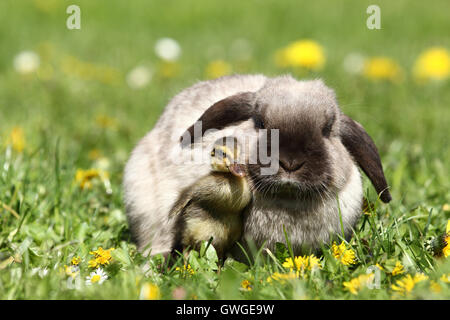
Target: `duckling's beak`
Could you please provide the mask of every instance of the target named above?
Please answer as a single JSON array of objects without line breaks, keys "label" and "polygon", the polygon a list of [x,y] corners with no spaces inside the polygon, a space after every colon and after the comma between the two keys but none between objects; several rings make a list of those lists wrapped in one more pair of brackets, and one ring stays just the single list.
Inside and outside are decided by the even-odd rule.
[{"label": "duckling's beak", "polygon": [[225,145],[216,144],[211,154],[211,165],[214,171],[221,172],[231,172],[234,176],[242,178],[246,175],[245,170],[242,164],[237,163],[236,160],[239,154],[239,150],[236,145],[233,151]]},{"label": "duckling's beak", "polygon": [[241,178],[245,176],[246,174],[244,169],[242,165],[237,163],[234,163],[228,166],[230,172],[234,175]]}]

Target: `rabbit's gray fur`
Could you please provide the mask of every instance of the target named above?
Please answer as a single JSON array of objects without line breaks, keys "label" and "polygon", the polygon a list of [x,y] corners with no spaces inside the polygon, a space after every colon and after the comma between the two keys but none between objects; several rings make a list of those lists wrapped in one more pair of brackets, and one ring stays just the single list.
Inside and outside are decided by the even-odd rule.
[{"label": "rabbit's gray fur", "polygon": [[[139,142],[126,166],[124,180],[125,201],[130,228],[140,250],[153,254],[170,252],[175,233],[173,221],[169,217],[169,212],[182,190],[210,171],[209,163],[196,164],[174,163],[168,159],[190,152],[190,148],[180,148],[180,136],[214,104],[223,99],[244,92],[250,93],[253,103],[269,125],[280,126],[289,134],[307,137],[308,132],[316,132],[313,126],[324,126],[328,118],[335,117],[335,121],[328,138],[319,140],[324,156],[324,168],[317,166],[315,176],[319,176],[322,169],[328,171],[327,192],[313,197],[286,198],[257,188],[257,166],[252,168],[254,172],[249,183],[254,186],[253,199],[245,221],[243,238],[251,238],[259,245],[266,241],[269,247],[278,242],[284,242],[283,226],[289,235],[294,251],[298,253],[303,245],[316,248],[323,242],[327,242],[331,235],[341,233],[339,211],[342,216],[343,225],[347,236],[360,216],[363,196],[362,184],[357,162],[361,165],[358,150],[351,152],[343,145],[339,133],[348,127],[356,128],[353,121],[341,114],[333,92],[321,80],[299,81],[289,76],[270,78],[260,75],[235,75],[198,83],[175,96],[170,102],[154,128]],[[210,145],[218,138],[232,135],[237,129],[256,135],[255,119],[250,118],[229,125],[225,129],[204,136],[203,140],[194,144],[195,150],[210,150],[201,146]],[[350,136],[348,144],[354,143]],[[359,156],[355,161],[353,154]],[[316,162],[321,163],[320,156]]]}]

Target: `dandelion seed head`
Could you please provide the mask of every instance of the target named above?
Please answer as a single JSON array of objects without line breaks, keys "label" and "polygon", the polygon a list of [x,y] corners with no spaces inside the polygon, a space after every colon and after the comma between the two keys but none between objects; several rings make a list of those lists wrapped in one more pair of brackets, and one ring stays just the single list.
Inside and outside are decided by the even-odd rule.
[{"label": "dandelion seed head", "polygon": [[158,57],[164,60],[171,61],[176,61],[179,57],[181,54],[181,48],[178,42],[175,40],[171,38],[160,38],[162,39],[158,39],[155,45],[155,52]]},{"label": "dandelion seed head", "polygon": [[22,51],[17,55],[15,56],[13,64],[16,71],[21,74],[29,74],[35,72],[39,67],[40,63],[40,59],[38,54],[32,51]]},{"label": "dandelion seed head", "polygon": [[152,78],[152,73],[150,69],[147,67],[142,65],[134,68],[128,73],[126,77],[126,81],[128,85],[131,89],[140,89],[148,85]]},{"label": "dandelion seed head", "polygon": [[363,71],[365,58],[364,57],[364,56],[358,53],[349,53],[344,59],[343,63],[343,67],[345,71],[351,74],[359,74]]}]

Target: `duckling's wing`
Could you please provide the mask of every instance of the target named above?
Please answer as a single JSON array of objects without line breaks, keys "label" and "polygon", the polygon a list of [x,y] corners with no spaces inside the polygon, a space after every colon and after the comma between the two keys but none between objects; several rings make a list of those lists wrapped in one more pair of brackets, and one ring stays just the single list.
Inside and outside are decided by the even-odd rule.
[{"label": "duckling's wing", "polygon": [[186,206],[187,207],[191,203],[192,199],[192,197],[188,196],[189,195],[183,192],[172,208],[172,209],[169,214],[170,217],[175,217],[184,214]]},{"label": "duckling's wing", "polygon": [[223,179],[214,174],[210,174],[201,178],[195,183],[181,192],[181,193],[168,216],[172,217],[184,214],[188,206],[199,201],[204,201],[210,199],[216,199],[217,197],[216,193],[220,190],[221,185],[220,183]]}]

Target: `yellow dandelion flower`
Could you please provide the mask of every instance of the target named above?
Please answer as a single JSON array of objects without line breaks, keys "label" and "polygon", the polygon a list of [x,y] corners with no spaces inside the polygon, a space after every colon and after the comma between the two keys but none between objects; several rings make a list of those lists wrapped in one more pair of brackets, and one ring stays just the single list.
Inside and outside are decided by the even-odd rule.
[{"label": "yellow dandelion flower", "polygon": [[382,271],[385,269],[379,264],[377,263],[374,265],[377,267]]},{"label": "yellow dandelion flower", "polygon": [[336,245],[334,241],[331,250],[332,248],[332,253],[334,257],[342,263],[342,264],[347,265],[355,264],[356,262],[356,258],[355,253],[352,249],[348,249],[343,241],[340,245]]},{"label": "yellow dandelion flower", "polygon": [[391,285],[392,290],[396,291],[397,292],[402,295],[405,295],[411,292],[414,288],[416,284],[427,279],[428,279],[428,277],[422,274],[418,274],[414,275],[414,277],[409,274],[403,278],[399,280],[396,281],[396,284]]},{"label": "yellow dandelion flower", "polygon": [[88,261],[88,266],[91,268],[97,268],[99,265],[99,261],[98,263],[97,259],[92,259]]},{"label": "yellow dandelion flower", "polygon": [[91,254],[97,257],[108,257],[106,258],[111,259],[111,251],[115,249],[113,248],[111,248],[106,250],[101,247],[97,248],[99,249],[90,252],[90,254]]},{"label": "yellow dandelion flower", "polygon": [[443,249],[442,251],[444,256],[446,257],[450,256],[450,234],[446,234],[448,235],[446,236],[444,242],[445,240],[446,245]]},{"label": "yellow dandelion flower", "polygon": [[175,62],[163,61],[160,66],[158,71],[160,76],[163,78],[168,79],[176,77],[180,72],[180,66],[179,64]]},{"label": "yellow dandelion flower", "polygon": [[102,170],[96,169],[90,169],[84,170],[79,168],[76,172],[75,176],[75,180],[82,190],[87,189],[91,189],[93,185],[93,181],[96,179],[105,180],[107,180],[109,176],[107,172]]},{"label": "yellow dandelion flower", "polygon": [[106,115],[101,114],[96,116],[95,121],[98,126],[102,128],[108,129],[116,129],[118,126],[118,121],[114,118],[110,117]]},{"label": "yellow dandelion flower", "polygon": [[446,257],[450,256],[450,218],[447,222],[446,230],[446,234],[444,236],[444,242],[445,246],[443,247],[442,252],[444,256],[445,257]]},{"label": "yellow dandelion flower", "polygon": [[353,250],[347,250],[343,252],[341,259],[341,261],[344,265],[348,265],[356,263],[355,262],[355,254]]},{"label": "yellow dandelion flower", "polygon": [[297,67],[304,68],[310,70],[316,71],[322,69],[325,63],[325,57],[323,49],[321,45],[314,41],[310,40],[301,40],[293,42],[286,47],[276,52],[275,56],[276,64],[281,67]]},{"label": "yellow dandelion flower", "polygon": [[283,267],[290,269],[291,272],[296,271],[296,272],[300,272],[300,274],[304,274],[305,271],[309,271],[318,268],[322,268],[319,257],[318,259],[313,253],[312,255],[308,256],[298,256],[294,257],[294,261],[292,261],[292,258],[286,258],[285,262],[283,263]]},{"label": "yellow dandelion flower", "polygon": [[77,257],[73,257],[71,260],[71,264],[74,265],[79,265],[80,262],[81,264],[81,259],[78,255]]},{"label": "yellow dandelion flower", "polygon": [[91,180],[95,178],[99,177],[99,171],[96,169],[82,170],[84,169],[78,169],[76,173],[75,178],[76,182],[80,185],[81,189],[90,189],[92,186]]},{"label": "yellow dandelion flower", "polygon": [[56,11],[61,7],[61,3],[57,0],[33,0],[33,5],[34,3],[35,7],[42,11],[47,13],[51,13]]},{"label": "yellow dandelion flower", "polygon": [[415,285],[415,283],[414,278],[410,275],[408,274],[407,276],[400,280],[397,280],[397,281],[395,285],[391,285],[391,288],[395,291],[399,292],[399,293],[403,294],[411,292]]},{"label": "yellow dandelion flower", "polygon": [[8,139],[7,143],[12,146],[12,148],[16,151],[20,153],[24,150],[26,142],[25,141],[25,137],[23,129],[19,127],[14,127],[11,132]]},{"label": "yellow dandelion flower", "polygon": [[394,276],[399,275],[403,273],[404,273],[404,266],[398,261],[397,261],[393,270],[392,271],[392,275]]},{"label": "yellow dandelion flower", "polygon": [[349,291],[353,294],[356,295],[363,287],[367,286],[367,284],[371,282],[374,276],[375,275],[371,274],[366,275],[364,274],[354,278],[347,282],[343,282],[343,285],[345,289]]},{"label": "yellow dandelion flower", "polygon": [[140,298],[142,300],[158,300],[162,297],[161,296],[160,290],[158,286],[152,283],[146,283],[141,287]]},{"label": "yellow dandelion flower", "polygon": [[241,287],[245,290],[250,291],[252,290],[252,286],[250,281],[248,280],[243,280],[241,283]]},{"label": "yellow dandelion flower", "polygon": [[111,251],[115,249],[113,248],[112,248],[105,250],[101,247],[100,247],[96,250],[89,253],[94,256],[94,259],[90,260],[88,263],[89,267],[94,268],[98,267],[100,265],[108,265],[112,260]]},{"label": "yellow dandelion flower", "polygon": [[91,150],[90,150],[88,154],[88,158],[91,160],[98,160],[102,155],[101,151],[98,149],[93,149]]},{"label": "yellow dandelion flower", "polygon": [[212,79],[227,75],[231,73],[232,69],[231,65],[223,60],[217,60],[210,62],[207,66],[205,72],[206,77]]},{"label": "yellow dandelion flower", "polygon": [[440,293],[442,290],[441,286],[440,285],[440,284],[435,281],[430,281],[430,287],[431,291],[435,292],[436,293]]},{"label": "yellow dandelion flower", "polygon": [[286,258],[285,262],[281,265],[286,268],[292,269],[294,268],[294,264],[292,260],[292,258]]},{"label": "yellow dandelion flower", "polygon": [[104,265],[110,264],[109,263],[109,262],[111,258],[109,258],[104,256],[100,256],[97,258],[95,259],[97,260],[99,264]]},{"label": "yellow dandelion flower", "polygon": [[[442,208],[443,211],[448,211],[446,212],[450,211],[450,204],[447,204],[447,203],[443,205]],[[449,223],[447,226],[449,227]],[[448,231],[446,232],[450,232],[450,230]]]},{"label": "yellow dandelion flower", "polygon": [[85,80],[93,80],[101,82],[107,84],[112,85],[116,85],[121,82],[122,76],[120,72],[116,69],[108,66],[98,65],[91,63],[82,61],[75,57],[69,55],[65,55],[60,61],[60,68],[62,72],[70,76],[73,76]]},{"label": "yellow dandelion flower", "polygon": [[285,280],[289,280],[296,279],[298,278],[298,274],[292,272],[288,273],[282,273],[276,272],[274,273],[265,280],[268,282],[272,282],[273,280],[281,282],[285,282]]},{"label": "yellow dandelion flower", "polygon": [[414,278],[416,282],[418,282],[423,281],[428,279],[428,276],[427,276],[422,273],[417,273],[419,274],[415,274]]},{"label": "yellow dandelion flower", "polygon": [[450,273],[448,274],[443,274],[440,278],[441,281],[445,283],[450,283]]},{"label": "yellow dandelion flower", "polygon": [[191,275],[195,274],[195,272],[193,268],[192,268],[190,264],[184,264],[183,267],[184,268],[176,267],[175,270],[182,274],[187,274]]},{"label": "yellow dandelion flower", "polygon": [[365,61],[363,69],[364,76],[371,80],[382,80],[397,81],[401,79],[401,70],[399,65],[395,61],[390,58],[384,57],[375,57]]},{"label": "yellow dandelion flower", "polygon": [[321,262],[320,264],[320,259],[313,255],[311,255],[307,258],[309,258],[308,265],[309,269],[312,270],[312,269],[317,268],[321,269],[322,267]]},{"label": "yellow dandelion flower", "polygon": [[444,48],[440,47],[434,47],[427,50],[420,55],[417,59],[414,65],[413,69],[413,73],[417,80],[443,80],[449,77],[450,73],[450,55],[449,51]]}]

